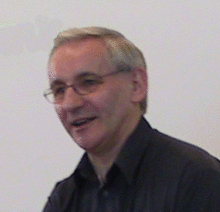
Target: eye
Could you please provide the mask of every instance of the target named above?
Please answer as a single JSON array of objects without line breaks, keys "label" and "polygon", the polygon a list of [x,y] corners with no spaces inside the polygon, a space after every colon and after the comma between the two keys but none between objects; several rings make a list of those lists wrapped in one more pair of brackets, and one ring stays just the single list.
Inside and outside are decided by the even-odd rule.
[{"label": "eye", "polygon": [[93,85],[99,84],[97,83],[99,82],[95,79],[87,79],[83,81],[83,84],[88,86]]},{"label": "eye", "polygon": [[99,79],[100,78],[94,77],[89,77],[91,78],[86,78],[81,80],[80,85],[83,87],[91,87],[97,85],[101,83]]},{"label": "eye", "polygon": [[54,96],[61,95],[65,93],[66,87],[64,86],[56,86],[52,88],[52,89]]}]

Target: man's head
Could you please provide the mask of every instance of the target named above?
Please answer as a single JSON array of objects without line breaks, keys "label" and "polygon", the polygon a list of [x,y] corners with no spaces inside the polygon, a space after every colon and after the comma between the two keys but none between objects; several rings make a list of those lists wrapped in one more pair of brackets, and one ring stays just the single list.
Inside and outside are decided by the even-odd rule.
[{"label": "man's head", "polygon": [[51,52],[48,66],[51,89],[54,95],[55,107],[61,121],[68,132],[78,145],[89,152],[102,152],[112,148],[118,141],[126,139],[133,129],[136,123],[140,118],[144,110],[143,106],[147,93],[147,84],[145,63],[142,55],[140,51],[120,34],[114,31],[103,28],[96,28],[72,29],[60,33],[55,40],[55,45]]},{"label": "man's head", "polygon": [[[147,72],[147,67],[144,56],[140,50],[131,42],[127,39],[120,33],[114,30],[109,29],[101,27],[86,27],[84,28],[73,28],[60,32],[54,40],[54,45],[50,53],[49,60],[50,61],[54,53],[59,47],[68,42],[73,41],[77,41],[84,40],[90,38],[96,38],[100,39],[105,43],[108,57],[109,61],[114,66],[116,71],[122,69],[125,71],[131,71],[139,67],[144,68]],[[143,114],[145,114],[147,107],[147,95],[140,103],[140,107]]]}]

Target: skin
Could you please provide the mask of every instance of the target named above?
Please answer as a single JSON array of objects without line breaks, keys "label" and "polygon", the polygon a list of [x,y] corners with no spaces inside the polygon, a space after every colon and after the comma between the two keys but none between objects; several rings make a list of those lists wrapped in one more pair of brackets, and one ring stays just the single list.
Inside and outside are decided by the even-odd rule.
[{"label": "skin", "polygon": [[[105,176],[109,168],[117,156],[121,148],[128,137],[132,133],[139,121],[142,115],[140,110],[139,103],[145,96],[147,91],[146,73],[142,68],[137,68],[131,73],[120,73],[106,77],[103,84],[94,92],[83,96],[76,93],[72,88],[68,88],[64,101],[60,104],[55,105],[55,109],[64,127],[76,143],[87,152],[91,161],[94,166],[97,173],[102,178]],[[104,75],[116,70],[108,61],[106,53],[106,47],[103,41],[99,39],[90,38],[82,41],[72,41],[63,45],[57,49],[52,57],[48,67],[49,79],[51,85],[56,80],[69,85],[74,83],[79,75],[86,72],[93,73],[100,75]],[[84,125],[77,128],[70,123],[84,118],[96,118],[88,122]]]}]

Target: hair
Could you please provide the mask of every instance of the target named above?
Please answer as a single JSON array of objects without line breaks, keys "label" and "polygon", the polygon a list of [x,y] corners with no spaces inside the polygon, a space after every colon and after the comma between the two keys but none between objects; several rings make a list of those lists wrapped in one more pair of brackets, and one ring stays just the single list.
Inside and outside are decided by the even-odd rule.
[{"label": "hair", "polygon": [[[146,64],[145,59],[141,51],[130,41],[122,34],[114,30],[109,29],[102,27],[86,27],[84,28],[71,28],[60,32],[54,40],[54,45],[50,53],[49,58],[49,62],[57,49],[61,46],[67,43],[72,41],[76,41],[85,40],[89,38],[94,38],[101,39],[105,43],[107,51],[108,58],[111,64],[118,70],[131,71],[138,67],[143,67],[147,72],[147,68]],[[140,108],[143,115],[146,111],[147,105],[147,95],[140,103]]]}]

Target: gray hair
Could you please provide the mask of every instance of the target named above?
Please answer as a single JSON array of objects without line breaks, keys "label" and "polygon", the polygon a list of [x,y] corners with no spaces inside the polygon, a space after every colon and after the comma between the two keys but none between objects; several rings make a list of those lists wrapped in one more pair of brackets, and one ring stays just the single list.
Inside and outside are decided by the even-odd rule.
[{"label": "gray hair", "polygon": [[[120,33],[114,30],[109,29],[102,27],[87,27],[83,28],[71,28],[60,32],[54,40],[54,45],[50,53],[49,62],[57,49],[61,46],[69,42],[73,41],[77,41],[84,40],[90,38],[96,38],[100,39],[104,41],[107,49],[107,54],[112,65],[118,70],[131,71],[137,67],[141,67],[147,70],[146,63],[144,57],[142,53],[132,42],[127,39]],[[146,112],[147,102],[147,95],[140,103],[140,108],[143,114]]]}]

